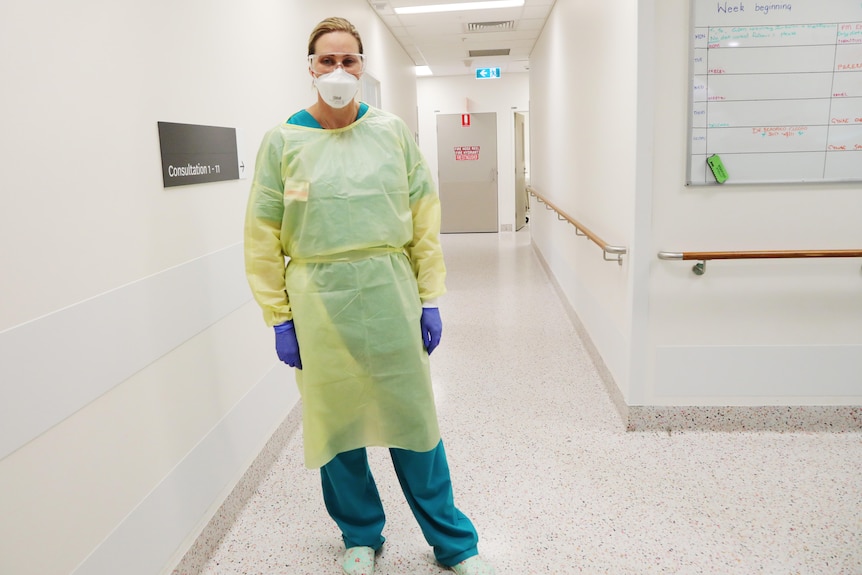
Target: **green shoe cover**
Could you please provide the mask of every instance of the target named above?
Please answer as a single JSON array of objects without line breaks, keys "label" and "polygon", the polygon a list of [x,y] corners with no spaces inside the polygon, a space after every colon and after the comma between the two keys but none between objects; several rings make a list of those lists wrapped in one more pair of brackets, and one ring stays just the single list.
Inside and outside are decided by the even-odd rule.
[{"label": "green shoe cover", "polygon": [[449,568],[457,574],[455,575],[495,575],[495,571],[492,566],[477,555],[469,558]]},{"label": "green shoe cover", "polygon": [[346,550],[342,563],[342,568],[345,575],[373,575],[374,569],[375,550],[370,547],[353,547]]}]

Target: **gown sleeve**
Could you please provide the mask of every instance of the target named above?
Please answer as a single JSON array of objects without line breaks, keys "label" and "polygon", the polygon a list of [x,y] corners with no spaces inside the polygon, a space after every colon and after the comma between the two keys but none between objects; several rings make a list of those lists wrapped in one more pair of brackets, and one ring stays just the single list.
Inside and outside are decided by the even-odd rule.
[{"label": "gown sleeve", "polygon": [[255,170],[247,207],[244,228],[244,255],[246,276],[253,295],[262,310],[265,322],[270,326],[277,325],[293,319],[284,280],[285,256],[281,239],[281,229],[284,210],[284,196],[281,172],[283,142],[277,127],[264,136],[256,159]]},{"label": "gown sleeve", "polygon": [[446,293],[445,280],[446,272],[439,235],[441,216],[439,196],[429,167],[405,124],[402,128],[409,187],[409,199],[412,216],[413,231],[411,242],[405,247],[418,283],[420,300],[424,302],[438,297]]}]

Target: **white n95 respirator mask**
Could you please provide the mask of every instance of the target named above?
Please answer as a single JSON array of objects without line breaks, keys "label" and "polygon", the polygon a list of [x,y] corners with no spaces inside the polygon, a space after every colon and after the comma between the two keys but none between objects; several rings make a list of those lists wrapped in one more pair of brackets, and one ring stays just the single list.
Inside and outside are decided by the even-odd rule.
[{"label": "white n95 respirator mask", "polygon": [[337,68],[332,72],[314,77],[314,84],[323,100],[329,105],[334,108],[342,108],[349,104],[357,94],[359,87],[359,80],[354,76],[341,68]]}]

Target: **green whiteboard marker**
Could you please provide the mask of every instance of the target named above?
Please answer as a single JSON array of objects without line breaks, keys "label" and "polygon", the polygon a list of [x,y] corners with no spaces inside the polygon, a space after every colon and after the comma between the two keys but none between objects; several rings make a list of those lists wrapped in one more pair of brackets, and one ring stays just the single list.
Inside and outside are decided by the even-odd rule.
[{"label": "green whiteboard marker", "polygon": [[728,178],[728,173],[720,157],[716,153],[707,159],[707,162],[717,182],[721,184],[725,182]]}]

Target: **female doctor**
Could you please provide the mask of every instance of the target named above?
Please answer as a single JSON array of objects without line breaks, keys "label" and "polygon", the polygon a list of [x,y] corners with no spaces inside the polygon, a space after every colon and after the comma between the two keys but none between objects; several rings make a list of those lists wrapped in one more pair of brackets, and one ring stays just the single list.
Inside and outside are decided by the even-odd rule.
[{"label": "female doctor", "polygon": [[318,96],[316,102],[267,132],[258,153],[245,222],[245,258],[248,281],[268,325],[274,327],[277,357],[294,368],[302,400],[305,462],[308,468],[320,468],[325,506],[342,533],[346,550],[341,566],[347,575],[372,575],[376,553],[383,544],[384,512],[366,456],[366,446],[388,447],[404,495],[439,563],[460,575],[491,575],[495,570],[477,555],[478,536],[472,522],[455,507],[447,460],[439,431],[427,357],[439,343],[442,326],[435,300],[444,293],[445,266],[439,241],[440,207],[431,173],[407,126],[398,117],[355,100],[365,61],[360,35],[350,21],[330,17],[315,26],[308,43],[308,65]]}]

